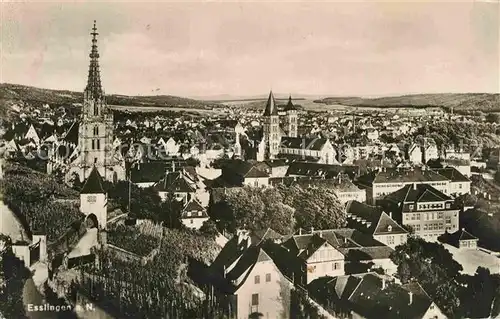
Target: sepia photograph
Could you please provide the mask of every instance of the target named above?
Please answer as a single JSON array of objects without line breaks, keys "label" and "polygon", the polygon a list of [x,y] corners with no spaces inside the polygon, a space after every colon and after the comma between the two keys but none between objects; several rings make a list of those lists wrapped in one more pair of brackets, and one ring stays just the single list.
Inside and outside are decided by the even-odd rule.
[{"label": "sepia photograph", "polygon": [[423,0],[169,1],[0,1],[0,319],[425,319],[500,318],[500,0]]}]

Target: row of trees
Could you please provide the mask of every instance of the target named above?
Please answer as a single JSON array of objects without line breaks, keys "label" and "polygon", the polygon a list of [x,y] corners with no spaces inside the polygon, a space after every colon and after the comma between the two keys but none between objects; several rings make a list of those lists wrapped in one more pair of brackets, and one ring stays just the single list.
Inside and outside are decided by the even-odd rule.
[{"label": "row of trees", "polygon": [[337,228],[345,225],[344,209],[333,191],[325,187],[307,187],[293,186],[289,187],[280,186],[273,188],[263,188],[247,187],[232,189],[227,189],[225,193],[221,195],[221,199],[210,206],[210,214],[213,219],[217,220],[220,228],[232,232],[240,228],[245,228],[251,230],[265,229],[269,227],[283,234],[288,234],[299,228],[310,229],[310,228],[323,229]]},{"label": "row of trees", "polygon": [[390,259],[398,266],[397,273],[403,284],[413,280],[418,281],[429,295],[446,315],[452,318],[475,318],[498,317],[500,310],[500,278],[499,274],[491,275],[488,269],[479,267],[475,275],[471,276],[461,274],[462,266],[454,260],[450,252],[441,244],[428,242],[420,238],[411,236],[404,245],[397,246]]}]

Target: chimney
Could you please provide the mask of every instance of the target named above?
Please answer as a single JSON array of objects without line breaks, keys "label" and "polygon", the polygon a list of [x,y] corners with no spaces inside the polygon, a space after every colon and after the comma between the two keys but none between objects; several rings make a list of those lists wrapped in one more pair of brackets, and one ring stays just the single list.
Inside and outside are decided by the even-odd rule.
[{"label": "chimney", "polygon": [[386,276],[382,277],[382,286],[381,290],[385,290],[386,286],[386,281],[385,277]]},{"label": "chimney", "polygon": [[411,292],[409,292],[409,305],[412,305],[413,299],[413,293]]},{"label": "chimney", "polygon": [[322,235],[322,231],[319,231],[319,237],[324,237]]},{"label": "chimney", "polygon": [[175,161],[172,161],[172,172],[175,172]]},{"label": "chimney", "polygon": [[226,265],[224,265],[223,268],[223,277],[226,278],[227,272]]},{"label": "chimney", "polygon": [[415,183],[413,183],[413,190],[417,190],[417,184]]},{"label": "chimney", "polygon": [[302,235],[302,228],[299,228],[299,235]]},{"label": "chimney", "polygon": [[311,234],[314,233],[314,227],[311,227]]}]

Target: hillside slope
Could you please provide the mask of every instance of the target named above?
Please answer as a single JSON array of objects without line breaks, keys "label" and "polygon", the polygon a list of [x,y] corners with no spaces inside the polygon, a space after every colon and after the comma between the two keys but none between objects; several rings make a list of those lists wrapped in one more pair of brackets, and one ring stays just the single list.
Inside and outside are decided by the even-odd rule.
[{"label": "hillside slope", "polygon": [[360,107],[378,107],[382,108],[397,107],[409,107],[413,108],[430,107],[441,107],[449,111],[453,107],[454,111],[471,111],[500,112],[500,94],[480,93],[444,93],[442,94],[421,94],[373,98],[349,97],[330,97],[314,101],[317,103],[323,103],[329,105],[335,104]]},{"label": "hillside slope", "polygon": [[[28,104],[37,108],[47,103],[53,106],[69,106],[75,103],[82,103],[83,99],[83,92],[78,92],[63,90],[56,90],[39,88],[22,85],[4,83],[0,83],[0,116],[4,117],[9,115],[12,105],[26,105]],[[148,96],[129,96],[112,94],[106,96],[106,100],[109,105],[136,106],[173,107],[180,107],[201,109],[216,105],[212,102],[209,103],[197,100],[168,95]]]}]

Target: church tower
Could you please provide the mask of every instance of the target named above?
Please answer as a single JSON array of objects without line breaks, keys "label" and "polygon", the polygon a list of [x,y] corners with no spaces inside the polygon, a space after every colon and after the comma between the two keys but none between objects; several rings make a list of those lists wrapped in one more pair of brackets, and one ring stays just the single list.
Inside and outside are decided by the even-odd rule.
[{"label": "church tower", "polygon": [[294,104],[293,106],[291,95],[290,94],[289,99],[287,105],[285,106],[287,127],[288,137],[298,137],[297,118],[297,109]]},{"label": "church tower", "polygon": [[112,148],[113,120],[113,116],[112,111],[108,110],[105,99],[104,91],[101,84],[99,65],[98,60],[99,56],[97,44],[97,34],[96,21],[94,21],[94,25],[91,33],[92,39],[91,51],[89,55],[90,61],[87,84],[84,93],[84,97],[81,122],[79,126],[79,146],[81,154],[81,167],[83,175],[79,178],[84,179],[88,177],[94,166],[98,169],[100,175],[109,180],[113,177],[111,166],[115,163],[111,163],[110,153]]},{"label": "church tower", "polygon": [[263,132],[266,150],[266,159],[274,159],[278,155],[279,151],[279,146],[281,138],[279,132],[280,132],[278,111],[272,91],[271,91],[269,95],[265,110],[263,115],[264,117],[264,130]]}]

